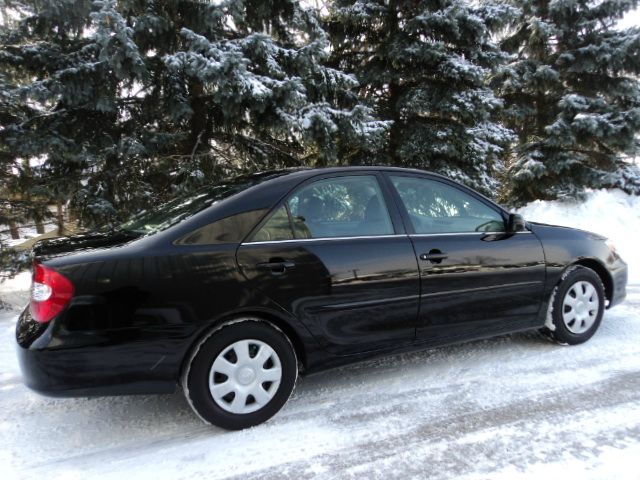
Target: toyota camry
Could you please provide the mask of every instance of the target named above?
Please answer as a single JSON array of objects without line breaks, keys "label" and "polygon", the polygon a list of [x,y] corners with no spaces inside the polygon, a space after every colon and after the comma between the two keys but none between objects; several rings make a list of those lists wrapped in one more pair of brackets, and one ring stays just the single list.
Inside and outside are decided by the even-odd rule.
[{"label": "toyota camry", "polygon": [[380,355],[433,347],[519,331],[540,330],[560,344],[577,344],[587,341],[597,330],[605,310],[624,300],[628,268],[605,237],[584,231],[526,221],[471,189],[439,175],[416,170],[382,167],[352,167],[269,172],[227,180],[138,215],[123,225],[107,230],[43,241],[35,245],[30,305],[20,315],[16,333],[19,357],[25,385],[44,394],[58,396],[170,393],[180,386],[193,409],[204,421],[228,429],[242,429],[268,420],[285,404],[299,376]]}]

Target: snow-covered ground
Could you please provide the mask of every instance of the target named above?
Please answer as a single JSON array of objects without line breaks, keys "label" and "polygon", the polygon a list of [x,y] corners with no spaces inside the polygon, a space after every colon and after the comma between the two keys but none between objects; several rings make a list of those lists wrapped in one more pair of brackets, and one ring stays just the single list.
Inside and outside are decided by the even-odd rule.
[{"label": "snow-covered ground", "polygon": [[[636,273],[626,302],[607,312],[600,330],[587,344],[564,348],[546,341],[535,333],[519,334],[447,348],[383,358],[301,379],[285,409],[266,424],[242,432],[227,432],[204,425],[191,412],[180,393],[174,395],[79,399],[48,399],[29,392],[21,383],[13,349],[14,312],[0,313],[0,478],[44,478],[59,479],[114,478],[194,479],[233,478],[339,478],[378,479],[397,478],[472,479],[637,479],[640,454],[640,283]],[[522,210],[528,219],[576,225],[610,235],[622,249],[628,232],[638,232],[640,221],[637,200],[615,193],[593,192],[586,205],[534,204]],[[0,287],[0,298],[12,287],[15,303],[29,278],[23,277]],[[640,270],[640,258],[630,255],[632,272]]]}]

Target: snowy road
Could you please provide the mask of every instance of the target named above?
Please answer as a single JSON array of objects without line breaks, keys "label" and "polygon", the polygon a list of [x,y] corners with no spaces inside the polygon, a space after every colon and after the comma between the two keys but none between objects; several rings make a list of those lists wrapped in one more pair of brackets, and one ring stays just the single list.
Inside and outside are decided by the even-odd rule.
[{"label": "snowy road", "polygon": [[627,302],[607,312],[600,331],[589,343],[575,347],[559,347],[531,332],[458,346],[386,358],[301,379],[288,405],[269,423],[243,432],[226,432],[204,425],[193,415],[179,392],[175,395],[84,399],[48,399],[29,392],[21,383],[13,349],[14,314],[0,315],[0,476],[4,478],[137,478],[142,475],[158,479],[193,478],[374,478],[413,477],[443,479],[524,478],[580,478],[640,478],[637,461],[640,456],[640,284],[631,285]]}]

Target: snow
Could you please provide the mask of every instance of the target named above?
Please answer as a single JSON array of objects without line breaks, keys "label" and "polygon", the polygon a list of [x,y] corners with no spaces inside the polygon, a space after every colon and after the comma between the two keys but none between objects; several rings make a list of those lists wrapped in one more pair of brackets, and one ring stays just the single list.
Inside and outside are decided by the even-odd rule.
[{"label": "snow", "polygon": [[[558,347],[532,332],[426,351],[383,358],[300,379],[287,406],[268,423],[242,432],[226,432],[203,424],[189,409],[180,392],[173,395],[77,399],[49,399],[31,392],[22,385],[14,351],[15,312],[0,312],[0,467],[3,479],[148,478],[161,479],[270,478],[365,478],[369,479],[420,478],[478,480],[563,479],[567,477],[585,479],[638,479],[637,459],[640,454],[640,283],[634,275],[626,302],[606,312],[602,327],[588,343],[573,347]],[[614,238],[633,271],[640,270],[640,259],[624,238],[638,234],[638,200],[619,192],[591,192],[583,203],[559,202],[534,202],[522,210],[526,218],[582,226]],[[28,289],[28,275],[0,286],[1,299]]]},{"label": "snow", "polygon": [[589,191],[583,201],[544,201],[538,200],[527,205],[519,211],[527,220],[578,228],[600,234],[612,240],[621,257],[630,264],[629,273],[629,280],[633,283],[640,283],[640,250],[637,246],[640,235],[640,196],[629,195],[620,190],[602,190]]},{"label": "snow", "polygon": [[4,305],[14,309],[21,309],[28,303],[31,280],[31,272],[25,271],[10,279],[0,279],[0,305]]}]

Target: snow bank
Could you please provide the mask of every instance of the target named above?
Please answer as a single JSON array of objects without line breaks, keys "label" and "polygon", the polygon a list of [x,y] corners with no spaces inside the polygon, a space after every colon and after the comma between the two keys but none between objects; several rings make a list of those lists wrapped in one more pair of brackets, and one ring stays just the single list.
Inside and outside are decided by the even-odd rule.
[{"label": "snow bank", "polygon": [[0,306],[3,304],[10,308],[20,310],[29,302],[29,292],[31,281],[31,271],[24,271],[13,278],[5,280],[0,280]]},{"label": "snow bank", "polygon": [[629,265],[629,283],[640,283],[640,249],[637,244],[640,240],[640,197],[629,195],[619,190],[595,190],[589,192],[583,201],[543,201],[539,200],[529,203],[519,212],[528,220],[583,229],[603,235],[612,240],[621,256]]}]

